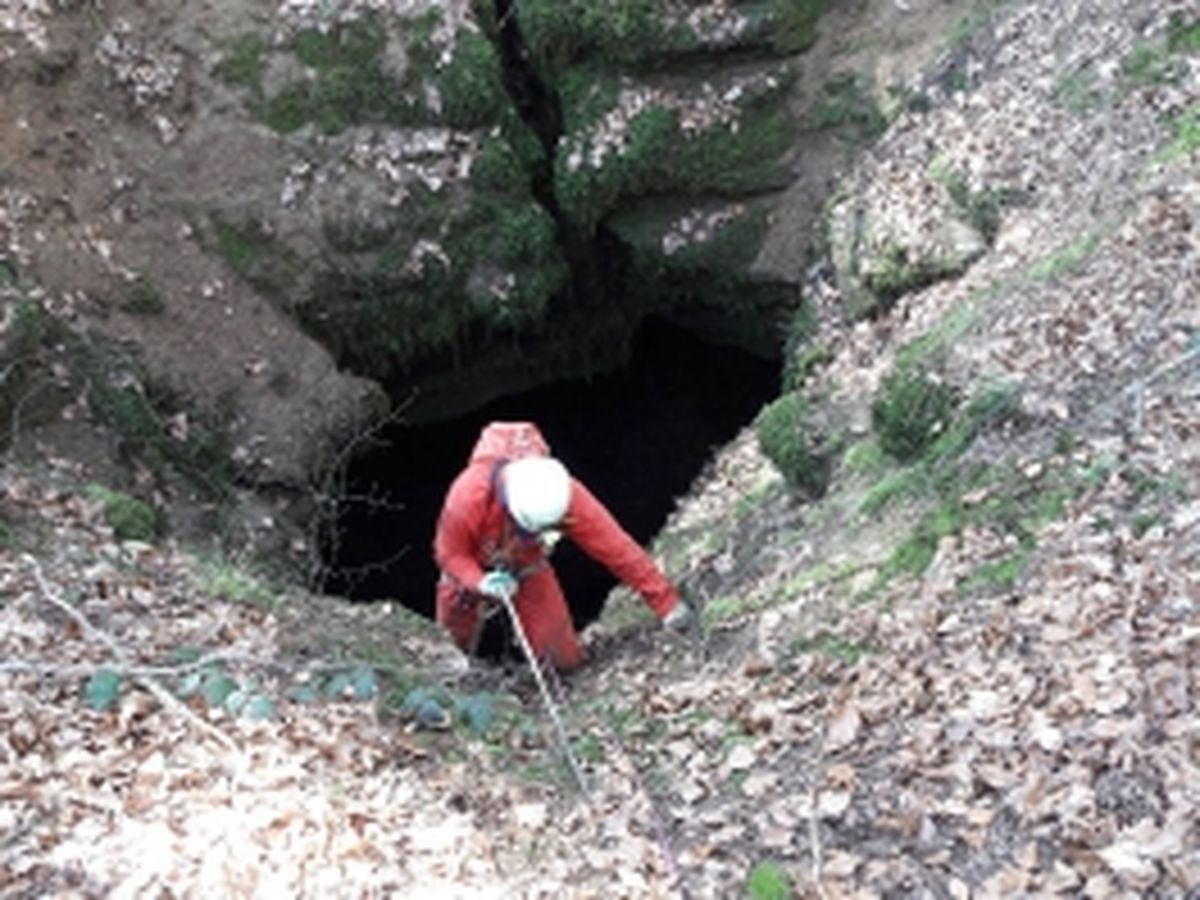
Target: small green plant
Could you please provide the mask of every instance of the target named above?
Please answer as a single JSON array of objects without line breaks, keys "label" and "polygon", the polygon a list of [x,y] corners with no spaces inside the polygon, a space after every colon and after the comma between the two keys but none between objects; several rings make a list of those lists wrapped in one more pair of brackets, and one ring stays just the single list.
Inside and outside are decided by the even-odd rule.
[{"label": "small green plant", "polygon": [[900,370],[885,378],[872,405],[872,420],[882,448],[897,460],[906,461],[916,458],[951,424],[959,401],[959,392],[953,387],[925,372]]},{"label": "small green plant", "polygon": [[959,213],[959,217],[977,231],[989,245],[994,243],[1005,210],[1023,201],[1021,192],[1008,189],[989,189],[973,190],[962,173],[936,165],[931,175],[944,186]]},{"label": "small green plant", "polygon": [[814,636],[799,638],[790,644],[788,649],[791,654],[818,653],[852,665],[864,658],[879,653],[879,647],[823,632]]},{"label": "small green plant", "polygon": [[254,91],[260,90],[264,65],[263,56],[267,48],[266,41],[261,35],[254,33],[246,33],[234,39],[224,46],[222,58],[217,67],[217,75],[226,83]]},{"label": "small green plant", "polygon": [[491,42],[480,34],[469,32],[458,37],[452,58],[438,76],[446,122],[454,127],[468,129],[497,121],[507,100],[504,88],[504,78],[498,56]]},{"label": "small green plant", "polygon": [[1200,54],[1200,19],[1187,20],[1182,13],[1176,12],[1169,17],[1167,48],[1173,53]]},{"label": "small green plant", "polygon": [[147,275],[140,275],[130,283],[120,304],[121,309],[129,313],[139,315],[155,315],[161,313],[165,308],[165,302],[162,291],[152,278]]},{"label": "small green plant", "polygon": [[245,603],[264,608],[272,608],[279,600],[277,592],[265,581],[246,566],[227,559],[222,553],[203,561],[200,567],[198,587],[205,594],[222,597],[233,602]]},{"label": "small green plant", "polygon": [[1177,116],[1173,124],[1175,135],[1174,139],[1157,155],[1161,158],[1168,159],[1191,156],[1200,148],[1200,103],[1194,103]]},{"label": "small green plant", "polygon": [[1063,77],[1057,82],[1052,91],[1052,99],[1059,106],[1073,113],[1082,114],[1098,109],[1104,102],[1104,95],[1097,85],[1096,75],[1091,69],[1082,68]]},{"label": "small green plant", "polygon": [[866,142],[876,137],[887,128],[887,120],[872,94],[869,82],[854,72],[836,74],[824,84],[822,94],[807,113],[808,124],[817,129],[833,131],[850,140],[857,142]]},{"label": "small green plant", "polygon": [[777,51],[789,54],[800,53],[810,48],[815,42],[818,36],[817,26],[821,16],[826,10],[826,0],[771,0],[770,14],[775,25],[773,32],[772,43]]},{"label": "small green plant", "polygon": [[385,72],[380,60],[387,39],[386,32],[376,16],[367,16],[326,31],[307,29],[297,35],[292,47],[298,59],[313,70],[314,77],[293,82],[265,100],[261,109],[262,118],[268,126],[282,133],[289,133],[311,122],[325,134],[336,134],[356,124],[375,122],[407,124],[415,121],[424,110],[396,79]]},{"label": "small green plant", "polygon": [[814,497],[824,493],[830,477],[830,457],[824,437],[818,434],[811,423],[808,404],[795,392],[788,392],[770,404],[757,416],[756,431],[760,449],[774,464],[789,484]]},{"label": "small green plant", "polygon": [[156,513],[149,505],[129,495],[106,488],[100,485],[89,485],[85,492],[89,499],[102,505],[106,522],[113,530],[114,535],[120,540],[133,540],[149,542],[155,538],[158,526],[158,519]]},{"label": "small green plant", "polygon": [[1122,59],[1120,68],[1123,85],[1128,91],[1156,85],[1177,83],[1186,77],[1188,70],[1187,63],[1172,57],[1166,47],[1158,47],[1145,44],[1138,44]]},{"label": "small green plant", "polygon": [[750,873],[747,884],[747,892],[750,900],[788,900],[792,895],[792,889],[790,880],[786,873],[777,865],[771,862],[765,861],[757,863]]},{"label": "small green plant", "polygon": [[1085,234],[1034,264],[1030,271],[1031,276],[1036,280],[1051,279],[1075,271],[1087,261],[1100,243],[1100,236],[1096,234]]}]

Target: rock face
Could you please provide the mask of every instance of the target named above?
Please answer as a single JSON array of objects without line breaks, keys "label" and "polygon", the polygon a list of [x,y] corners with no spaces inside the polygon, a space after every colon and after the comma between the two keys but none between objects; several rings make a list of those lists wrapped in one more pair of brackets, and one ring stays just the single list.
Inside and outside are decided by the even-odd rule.
[{"label": "rock face", "polygon": [[[621,2],[602,9],[583,2],[260,2],[220,0],[168,9],[119,0],[102,4],[24,1],[0,13],[0,152],[10,163],[0,183],[0,255],[18,293],[92,341],[119,347],[144,394],[162,388],[218,427],[240,471],[264,482],[299,485],[352,430],[383,407],[383,395],[420,394],[414,418],[447,415],[509,390],[620,363],[636,325],[648,312],[668,312],[761,346],[773,343],[780,318],[796,305],[832,173],[881,122],[882,87],[899,85],[925,51],[910,35],[934,34],[962,2],[904,15],[890,1],[841,4],[821,18],[822,2],[769,4]],[[973,234],[942,231],[949,270],[973,252]],[[886,258],[912,238],[872,227],[867,242]],[[869,284],[889,276],[865,265],[859,274]]]}]

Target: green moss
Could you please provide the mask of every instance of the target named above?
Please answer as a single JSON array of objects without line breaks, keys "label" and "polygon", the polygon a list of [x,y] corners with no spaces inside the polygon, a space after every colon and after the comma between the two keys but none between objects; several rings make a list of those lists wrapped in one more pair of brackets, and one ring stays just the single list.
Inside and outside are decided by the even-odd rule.
[{"label": "green moss", "polygon": [[584,228],[592,228],[616,208],[622,199],[659,194],[743,194],[772,185],[777,179],[776,161],[789,145],[792,137],[786,112],[781,105],[782,95],[779,88],[750,102],[734,122],[718,125],[700,134],[684,134],[674,112],[664,107],[642,109],[629,123],[624,146],[618,151],[610,150],[597,167],[589,161],[590,146],[585,135],[563,141],[555,161],[555,192],[564,210]]},{"label": "green moss", "polygon": [[[220,424],[225,410],[209,416],[189,408],[173,390],[149,380],[141,365],[116,344],[72,335],[70,342],[73,372],[83,383],[90,411],[96,419],[111,428],[119,440],[122,452],[136,459],[156,473],[171,469],[179,473],[206,496],[218,498],[226,496],[232,485],[232,465],[229,458],[225,428]],[[189,426],[185,437],[171,435],[167,421],[180,413],[188,413]]]},{"label": "green moss", "polygon": [[855,312],[860,317],[865,314],[874,315],[890,309],[899,298],[922,289],[958,272],[957,268],[948,268],[944,265],[927,257],[912,258],[909,248],[888,242],[877,250],[878,263],[875,269],[863,275],[863,283],[869,292],[872,302],[868,303],[860,302],[859,307]]},{"label": "green moss", "polygon": [[759,415],[755,424],[760,449],[782,474],[789,484],[811,496],[821,496],[828,485],[830,474],[830,450],[824,437],[814,431],[808,406],[796,392],[790,392],[773,401]]},{"label": "green moss", "polygon": [[952,422],[959,399],[959,393],[955,388],[922,372],[901,371],[885,378],[872,404],[872,421],[882,447],[888,454],[902,461],[912,460],[921,454]]},{"label": "green moss", "polygon": [[1166,160],[1192,156],[1200,147],[1200,103],[1194,103],[1182,112],[1173,122],[1174,139],[1158,154],[1158,158]]},{"label": "green moss", "polygon": [[1022,548],[1017,551],[1001,559],[981,564],[960,588],[962,593],[991,592],[1007,592],[1014,588],[1032,553],[1030,548]]},{"label": "green moss", "polygon": [[635,65],[656,55],[668,35],[667,27],[659,16],[659,5],[653,0],[615,0],[599,4],[591,0],[525,0],[517,6],[519,28],[540,67],[552,73],[589,57],[607,66]]},{"label": "green moss", "polygon": [[1121,61],[1120,69],[1122,86],[1127,91],[1156,85],[1181,83],[1188,75],[1188,65],[1183,61],[1172,57],[1167,47],[1147,44],[1138,44]]},{"label": "green moss", "polygon": [[1101,107],[1105,101],[1104,94],[1097,85],[1096,75],[1091,69],[1082,68],[1061,78],[1054,87],[1052,97],[1056,104],[1069,111],[1079,114],[1091,112]]},{"label": "green moss", "polygon": [[833,76],[826,81],[821,94],[806,114],[806,123],[813,128],[835,132],[847,140],[857,143],[871,141],[887,128],[887,120],[872,94],[870,82],[856,73],[848,72]]},{"label": "green moss", "polygon": [[1169,21],[1167,45],[1169,51],[1176,53],[1193,54],[1200,54],[1200,19],[1187,19],[1182,13],[1176,12],[1171,14]]},{"label": "green moss", "polygon": [[197,588],[205,594],[238,603],[245,603],[269,610],[277,605],[279,592],[263,577],[246,564],[234,561],[221,554],[215,554],[203,560],[199,568]]},{"label": "green moss", "polygon": [[138,315],[155,315],[161,313],[165,308],[165,301],[161,290],[153,279],[147,275],[140,275],[129,285],[120,303],[121,310]]},{"label": "green moss", "polygon": [[837,635],[821,632],[814,635],[800,638],[792,642],[788,648],[788,655],[815,653],[827,656],[850,665],[853,665],[862,659],[880,653],[878,646],[867,643],[855,641]]},{"label": "green moss", "polygon": [[585,226],[592,226],[615,207],[618,200],[625,195],[637,195],[648,189],[655,171],[677,143],[678,129],[675,114],[664,108],[650,108],[640,112],[629,122],[627,146],[619,152],[610,152],[598,167],[592,167],[586,159],[578,166],[572,161],[573,141],[564,141],[555,163],[555,193],[563,209],[576,221]]},{"label": "green moss", "polygon": [[253,220],[235,224],[214,215],[210,220],[212,238],[216,250],[233,270],[266,295],[282,299],[291,297],[301,266],[300,261],[293,251]]},{"label": "green moss", "polygon": [[227,83],[241,88],[257,91],[261,88],[264,65],[263,58],[267,48],[265,39],[257,33],[246,33],[233,39],[222,47],[223,53],[221,60],[217,67],[217,76]]},{"label": "green moss", "polygon": [[958,211],[959,217],[979,233],[989,246],[994,243],[1005,210],[1025,202],[1025,195],[1019,191],[1007,189],[990,189],[972,190],[964,176],[959,172],[935,164],[930,176],[943,185]]},{"label": "green moss", "polygon": [[772,31],[772,44],[777,51],[790,54],[802,52],[810,48],[815,42],[818,36],[817,25],[827,6],[825,0],[771,0],[770,11],[774,24]]},{"label": "green moss", "polygon": [[466,32],[458,36],[452,60],[438,73],[437,82],[441,92],[445,121],[453,127],[467,129],[494,122],[499,118],[502,108],[508,103],[499,59],[493,46],[484,36],[474,32]]},{"label": "green moss", "polygon": [[1092,255],[1100,242],[1100,237],[1095,234],[1085,234],[1053,253],[1034,263],[1030,271],[1031,278],[1049,280],[1078,270]]},{"label": "green moss", "polygon": [[337,133],[357,124],[380,122],[395,124],[411,124],[429,116],[424,108],[401,83],[384,72],[379,58],[387,40],[385,31],[375,17],[369,16],[324,32],[314,29],[303,30],[295,38],[292,49],[300,60],[313,69],[313,76],[286,86],[265,101],[262,108],[262,119],[273,129],[285,134],[311,123],[327,134]]},{"label": "green moss", "polygon": [[89,498],[102,505],[106,521],[113,530],[114,535],[120,540],[152,541],[156,537],[158,526],[157,515],[149,505],[129,495],[109,489],[99,485],[90,485],[86,491]]}]

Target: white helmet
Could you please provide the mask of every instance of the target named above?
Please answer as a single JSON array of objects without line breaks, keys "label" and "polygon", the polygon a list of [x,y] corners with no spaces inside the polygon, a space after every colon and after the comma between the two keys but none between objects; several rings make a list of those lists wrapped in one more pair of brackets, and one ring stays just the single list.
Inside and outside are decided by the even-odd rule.
[{"label": "white helmet", "polygon": [[537,532],[560,523],[567,511],[570,497],[570,476],[561,462],[549,457],[525,457],[509,463],[502,471],[505,504],[509,512],[518,525],[526,531]]}]

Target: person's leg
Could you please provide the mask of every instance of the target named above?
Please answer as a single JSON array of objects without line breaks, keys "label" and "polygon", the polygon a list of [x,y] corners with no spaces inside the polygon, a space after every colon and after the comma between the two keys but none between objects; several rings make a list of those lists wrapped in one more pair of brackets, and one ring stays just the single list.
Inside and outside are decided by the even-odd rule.
[{"label": "person's leg", "polygon": [[465,652],[471,653],[480,614],[478,598],[470,594],[446,578],[440,578],[436,588],[436,620],[449,631],[456,645]]},{"label": "person's leg", "polygon": [[552,568],[546,565],[522,579],[516,602],[516,608],[525,634],[536,657],[549,660],[557,669],[564,671],[576,668],[584,662],[586,654],[574,627],[561,586]]}]

